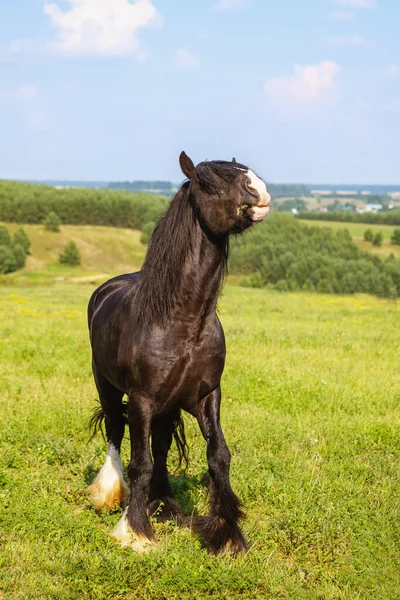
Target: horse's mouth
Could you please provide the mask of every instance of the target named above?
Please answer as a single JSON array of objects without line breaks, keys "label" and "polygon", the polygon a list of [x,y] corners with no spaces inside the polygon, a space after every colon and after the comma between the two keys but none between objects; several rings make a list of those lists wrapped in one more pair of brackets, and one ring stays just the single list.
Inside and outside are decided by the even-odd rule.
[{"label": "horse's mouth", "polygon": [[263,220],[268,214],[270,210],[269,205],[264,205],[266,206],[253,206],[249,212],[251,218],[254,222],[258,222]]}]

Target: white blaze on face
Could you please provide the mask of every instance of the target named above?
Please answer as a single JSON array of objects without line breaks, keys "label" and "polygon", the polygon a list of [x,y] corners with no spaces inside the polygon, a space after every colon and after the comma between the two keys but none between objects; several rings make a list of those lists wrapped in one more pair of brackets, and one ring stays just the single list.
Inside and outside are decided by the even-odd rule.
[{"label": "white blaze on face", "polygon": [[129,495],[129,488],[125,483],[123,477],[123,470],[120,455],[117,449],[110,442],[105,462],[99,472],[95,479],[88,489],[93,503],[98,510],[105,509],[110,510],[125,501]]},{"label": "white blaze on face", "polygon": [[250,182],[248,185],[249,188],[258,192],[260,197],[259,201],[256,205],[252,205],[250,211],[251,217],[253,221],[260,221],[264,219],[269,212],[269,205],[271,201],[271,197],[267,189],[265,184],[254,172],[249,169],[247,170],[236,167],[240,170],[245,172]]}]

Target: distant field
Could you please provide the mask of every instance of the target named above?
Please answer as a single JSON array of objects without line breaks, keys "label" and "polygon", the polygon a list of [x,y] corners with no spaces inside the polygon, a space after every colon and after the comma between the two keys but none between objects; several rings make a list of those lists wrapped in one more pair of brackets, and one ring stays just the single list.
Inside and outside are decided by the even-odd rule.
[{"label": "distant field", "polygon": [[[210,557],[196,536],[171,524],[156,525],[157,545],[149,554],[140,556],[115,544],[108,536],[121,513],[98,515],[88,502],[85,490],[104,460],[105,446],[100,435],[88,444],[87,420],[95,403],[85,311],[94,285],[58,282],[48,286],[0,288],[0,367],[2,375],[0,402],[0,598],[7,600],[181,600],[203,599],[250,600],[398,600],[400,585],[400,372],[398,368],[400,304],[364,296],[344,297],[304,294],[287,294],[227,287],[219,306],[226,332],[228,353],[223,385],[222,423],[232,454],[232,485],[245,503],[247,518],[243,528],[250,542],[250,554],[235,561],[228,557]],[[200,481],[206,467],[204,442],[192,418],[186,417],[190,454],[190,469],[171,480],[178,498],[188,514],[206,511],[206,495]],[[126,465],[129,444],[125,441],[122,454]],[[170,463],[173,472],[176,458],[175,450]]]},{"label": "distant field", "polygon": [[[392,252],[396,257],[400,258],[400,246],[391,244],[390,239],[396,227],[388,225],[381,225],[358,223],[350,223],[330,221],[304,220],[302,218],[301,222],[310,226],[327,227],[338,229],[348,229],[355,242],[363,249],[377,254],[382,257],[386,257]],[[371,229],[374,234],[381,232],[384,238],[384,241],[382,247],[376,247],[369,243],[363,241],[364,233],[367,229]]]}]

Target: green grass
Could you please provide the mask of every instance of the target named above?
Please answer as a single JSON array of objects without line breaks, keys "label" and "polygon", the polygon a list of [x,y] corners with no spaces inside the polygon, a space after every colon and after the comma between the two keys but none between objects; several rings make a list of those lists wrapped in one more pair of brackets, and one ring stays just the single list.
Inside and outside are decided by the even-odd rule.
[{"label": "green grass", "polygon": [[[383,258],[390,255],[391,252],[398,258],[400,258],[400,246],[391,244],[390,239],[396,227],[389,225],[382,225],[359,223],[353,223],[329,221],[307,220],[303,220],[301,221],[310,226],[330,227],[336,229],[347,229],[355,242],[365,251],[376,253]],[[364,242],[364,233],[368,228],[375,234],[381,232],[384,240],[382,247],[377,247],[368,242]]]},{"label": "green grass", "polygon": [[[194,534],[171,525],[156,525],[157,547],[142,557],[115,544],[108,536],[121,513],[97,515],[84,492],[105,457],[105,446],[100,436],[88,442],[87,422],[96,396],[91,374],[85,308],[93,285],[59,282],[50,286],[1,288],[0,356],[2,377],[0,419],[0,595],[6,600],[209,599],[295,599],[398,600],[400,585],[400,437],[399,304],[363,296],[347,297],[278,293],[227,287],[219,306],[227,337],[227,363],[223,381],[222,423],[232,454],[232,485],[248,509],[244,530],[252,546],[247,557],[210,557]],[[191,462],[187,472],[172,479],[179,500],[186,510],[206,511],[206,494],[199,482],[206,467],[204,443],[193,419],[186,417]],[[126,464],[129,449],[126,441],[122,453]],[[176,457],[175,450],[171,459],[172,471]]]}]

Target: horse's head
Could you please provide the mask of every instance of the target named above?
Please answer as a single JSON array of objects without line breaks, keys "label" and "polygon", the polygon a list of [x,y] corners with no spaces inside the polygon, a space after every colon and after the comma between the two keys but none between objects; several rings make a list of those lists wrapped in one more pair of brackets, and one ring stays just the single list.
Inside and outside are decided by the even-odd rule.
[{"label": "horse's head", "polygon": [[249,168],[233,159],[232,162],[220,161],[201,162],[195,167],[192,161],[183,151],[179,158],[181,168],[186,177],[190,180],[190,191],[197,208],[207,227],[215,234],[239,233],[249,227],[255,222],[263,220],[269,212],[269,206],[271,199],[264,182],[258,177]]}]

